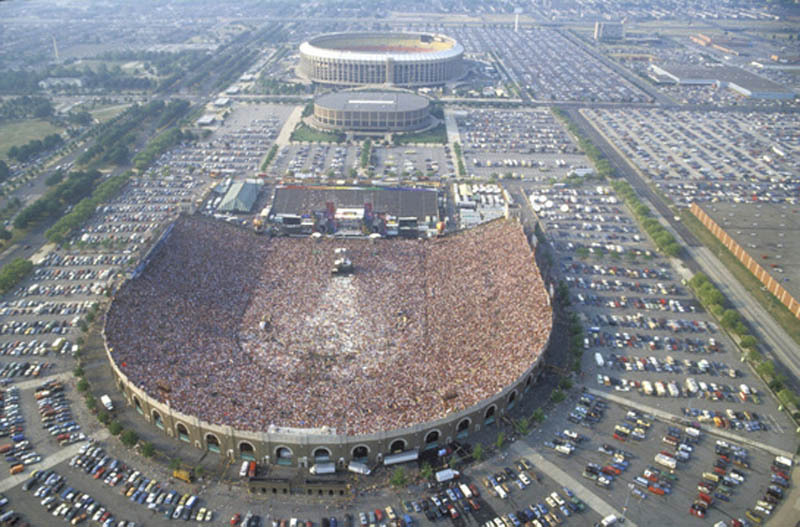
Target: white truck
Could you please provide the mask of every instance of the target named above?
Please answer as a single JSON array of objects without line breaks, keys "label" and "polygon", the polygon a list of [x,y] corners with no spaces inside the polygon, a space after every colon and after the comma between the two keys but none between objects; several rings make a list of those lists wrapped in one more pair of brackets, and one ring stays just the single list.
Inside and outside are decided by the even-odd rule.
[{"label": "white truck", "polygon": [[113,411],[114,407],[113,403],[111,399],[108,394],[105,394],[101,395],[100,400],[104,407],[109,411]]},{"label": "white truck", "polygon": [[371,474],[371,469],[364,463],[355,461],[351,461],[348,465],[348,470],[355,473],[367,476]]},{"label": "white truck", "polygon": [[604,360],[602,354],[596,351],[595,356],[595,360],[598,367],[603,367],[604,365]]},{"label": "white truck", "polygon": [[330,462],[324,462],[322,463],[317,463],[310,467],[309,472],[312,474],[317,475],[334,474],[336,471],[336,467],[334,463]]},{"label": "white truck", "polygon": [[642,381],[641,385],[643,390],[646,395],[652,395],[653,391],[653,387],[651,382],[646,380]]},{"label": "white truck", "polygon": [[663,466],[667,467],[671,469],[675,469],[677,465],[676,460],[672,457],[659,453],[655,455],[654,460],[657,463]]}]

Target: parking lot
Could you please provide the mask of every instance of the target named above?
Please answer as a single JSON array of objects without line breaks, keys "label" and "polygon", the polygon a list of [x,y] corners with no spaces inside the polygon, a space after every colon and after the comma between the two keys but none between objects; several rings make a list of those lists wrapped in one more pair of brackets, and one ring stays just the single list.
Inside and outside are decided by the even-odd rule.
[{"label": "parking lot", "polygon": [[793,177],[800,169],[800,158],[797,153],[800,142],[800,122],[796,114],[758,113],[689,112],[652,109],[622,110],[592,109],[582,111],[650,180],[676,204],[687,207],[690,202],[720,201],[724,202],[767,201],[774,203],[795,203],[799,197],[797,184]]},{"label": "parking lot", "polygon": [[[616,102],[650,102],[650,96],[642,92],[618,74],[589,54],[582,46],[563,34],[560,30],[546,27],[522,28],[516,33],[512,27],[471,27],[447,28],[447,32],[460,41],[465,42],[465,51],[477,53],[493,53],[501,62],[511,79],[532,98],[539,101],[593,101]],[[584,75],[585,71],[592,71],[593,75]]]}]

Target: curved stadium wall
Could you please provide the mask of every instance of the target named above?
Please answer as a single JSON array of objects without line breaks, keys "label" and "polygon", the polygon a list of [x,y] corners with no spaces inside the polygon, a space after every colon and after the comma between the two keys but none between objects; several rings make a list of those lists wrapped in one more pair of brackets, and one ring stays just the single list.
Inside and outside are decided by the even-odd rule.
[{"label": "curved stadium wall", "polygon": [[407,87],[438,85],[459,78],[463,72],[463,47],[450,37],[434,34],[389,33],[339,33],[319,36],[301,44],[298,72],[301,77],[321,84],[345,86],[372,85],[389,85]]}]

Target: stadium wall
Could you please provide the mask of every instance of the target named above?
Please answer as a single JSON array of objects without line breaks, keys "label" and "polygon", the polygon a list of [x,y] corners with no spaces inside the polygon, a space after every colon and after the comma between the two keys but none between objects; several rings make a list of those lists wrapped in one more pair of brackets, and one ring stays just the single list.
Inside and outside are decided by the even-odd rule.
[{"label": "stadium wall", "polygon": [[[446,445],[454,440],[466,440],[471,434],[493,425],[519,403],[541,375],[545,356],[551,340],[550,336],[535,362],[513,383],[497,394],[469,408],[449,415],[442,419],[427,422],[406,428],[370,434],[357,435],[270,431],[257,432],[237,430],[232,427],[212,424],[174,410],[166,403],[157,400],[132,383],[119,368],[113,358],[113,350],[108,346],[104,332],[103,340],[116,385],[124,397],[126,403],[167,436],[202,450],[209,450],[233,460],[240,459],[294,466],[309,467],[315,463],[315,455],[321,448],[328,451],[330,459],[343,469],[350,460],[357,459],[373,464],[382,462],[384,457],[402,445],[404,451],[418,449],[420,452]],[[279,461],[279,451],[286,448],[291,454],[291,459]],[[430,440],[435,435],[439,435],[435,441]],[[365,447],[366,457],[361,456]]]}]

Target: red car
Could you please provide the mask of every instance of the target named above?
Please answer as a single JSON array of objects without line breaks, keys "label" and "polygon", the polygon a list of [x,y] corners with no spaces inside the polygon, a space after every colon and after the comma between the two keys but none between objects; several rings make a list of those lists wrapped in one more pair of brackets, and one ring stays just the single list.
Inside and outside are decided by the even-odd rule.
[{"label": "red car", "polygon": [[241,520],[241,515],[237,512],[230,520],[230,524],[231,526],[235,526],[239,524]]},{"label": "red car", "polygon": [[381,522],[383,517],[383,513],[381,509],[375,509],[374,513],[378,522]]}]

